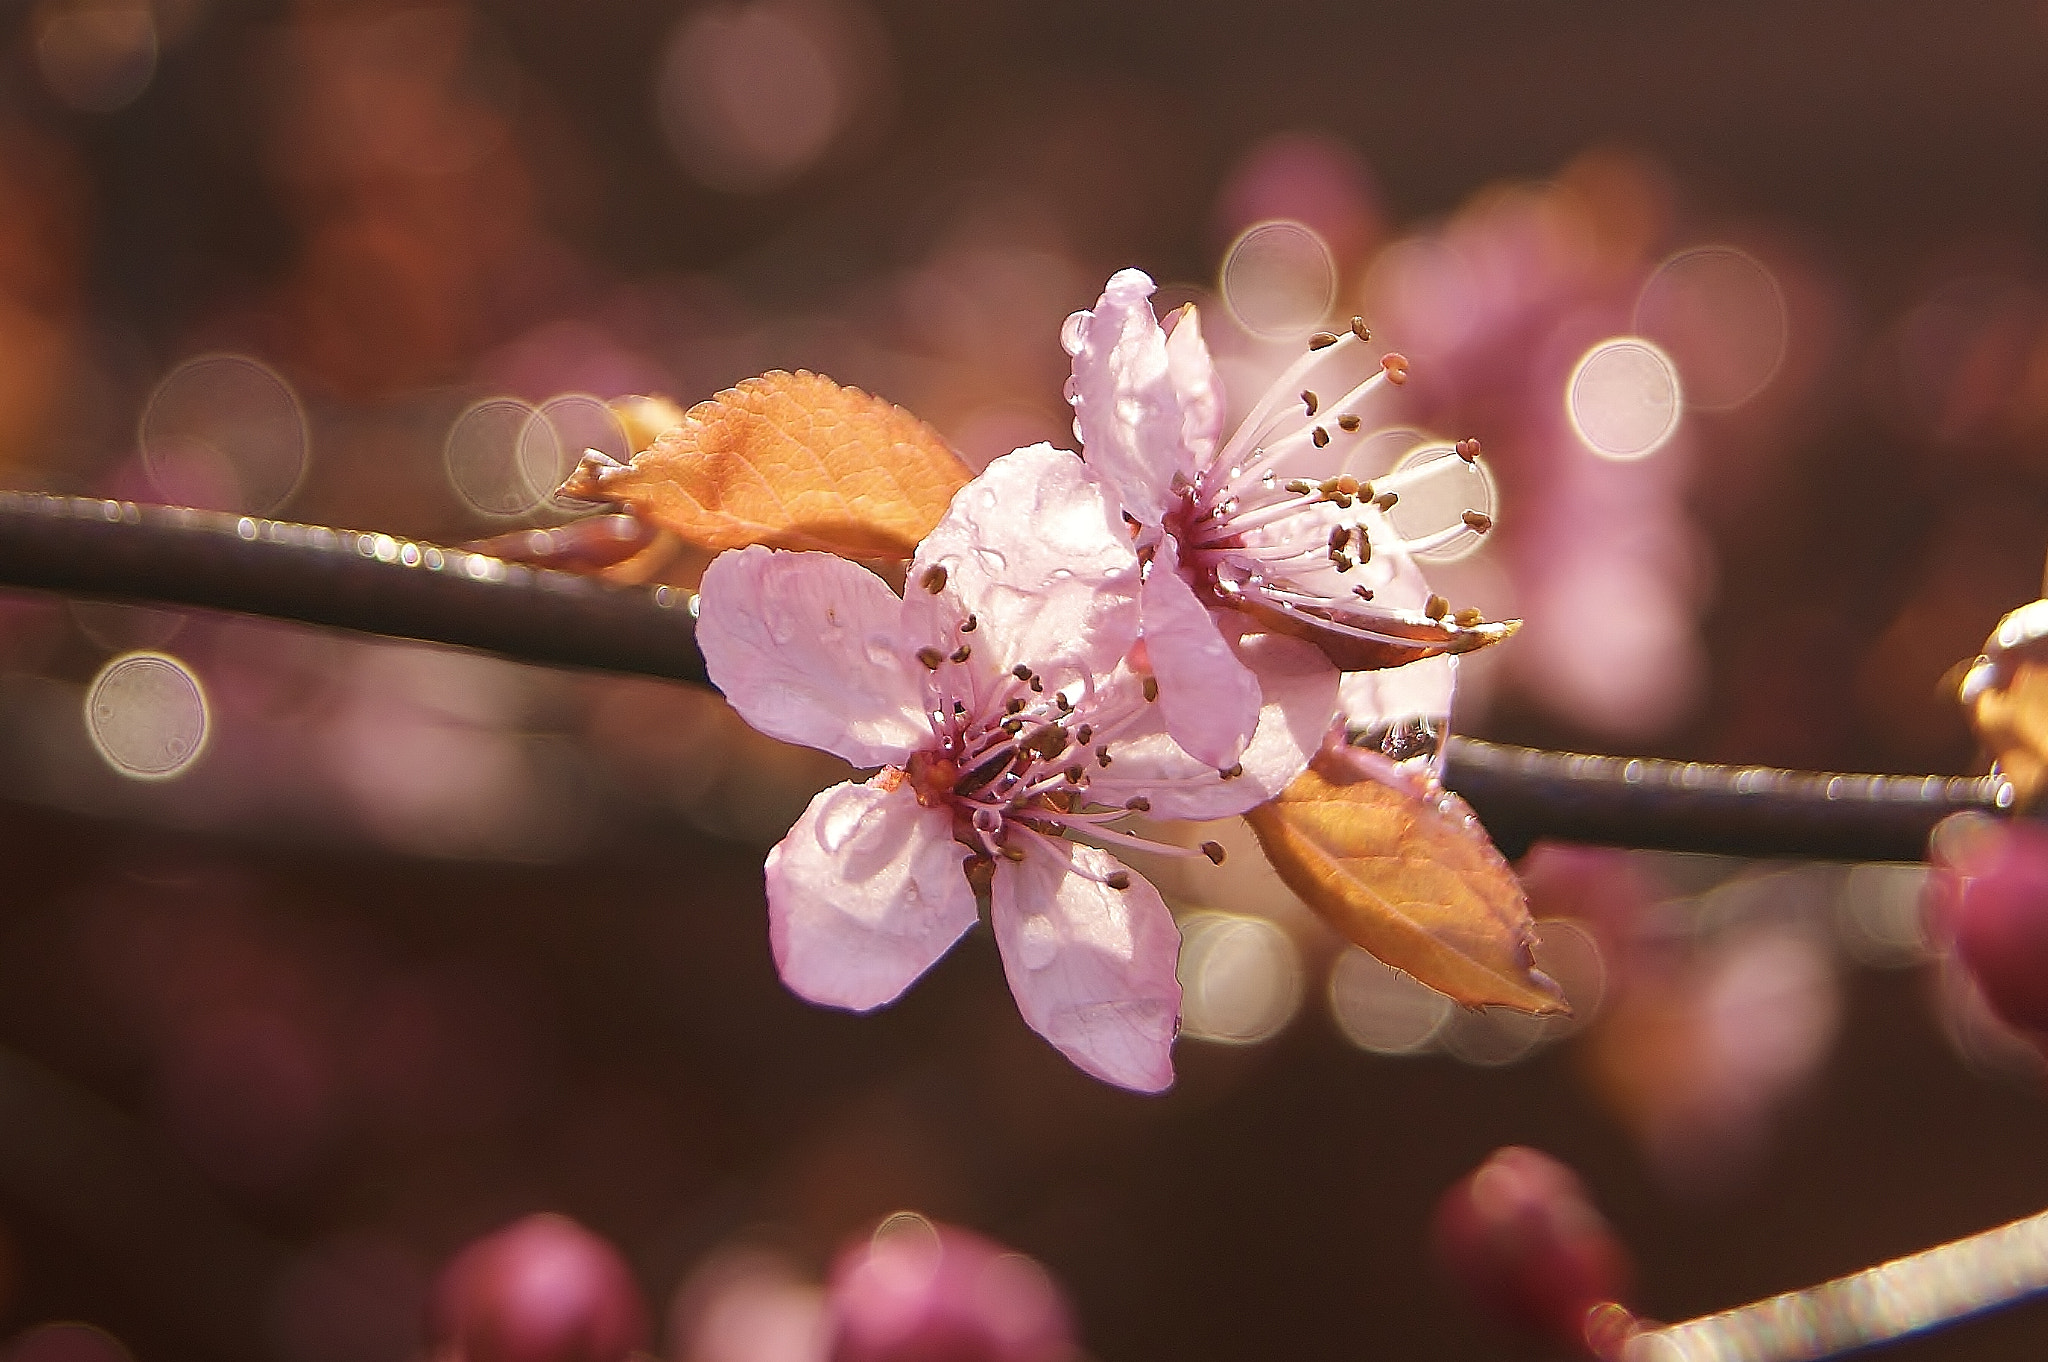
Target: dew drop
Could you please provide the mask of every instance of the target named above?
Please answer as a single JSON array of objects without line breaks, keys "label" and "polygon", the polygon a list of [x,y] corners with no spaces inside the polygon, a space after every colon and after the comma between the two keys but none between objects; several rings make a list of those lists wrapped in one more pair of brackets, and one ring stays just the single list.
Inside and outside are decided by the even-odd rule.
[{"label": "dew drop", "polygon": [[867,660],[872,664],[879,667],[893,667],[897,662],[896,641],[884,635],[872,635],[865,642],[864,649]]},{"label": "dew drop", "polygon": [[1024,966],[1030,970],[1043,969],[1053,961],[1058,947],[1057,930],[1048,917],[1042,914],[1027,917],[1020,932],[1020,952]]},{"label": "dew drop", "polygon": [[816,837],[821,848],[829,854],[836,854],[843,850],[865,823],[868,807],[861,790],[847,786],[821,813],[816,825]]},{"label": "dew drop", "polygon": [[84,716],[90,737],[103,758],[120,773],[133,779],[160,780],[179,775],[197,759],[206,741],[209,717],[208,708],[199,680],[181,661],[163,653],[137,652],[110,661],[87,689]]},{"label": "dew drop", "polygon": [[1060,339],[1062,347],[1069,356],[1078,356],[1084,345],[1092,316],[1090,312],[1084,310],[1071,313],[1063,323]]}]

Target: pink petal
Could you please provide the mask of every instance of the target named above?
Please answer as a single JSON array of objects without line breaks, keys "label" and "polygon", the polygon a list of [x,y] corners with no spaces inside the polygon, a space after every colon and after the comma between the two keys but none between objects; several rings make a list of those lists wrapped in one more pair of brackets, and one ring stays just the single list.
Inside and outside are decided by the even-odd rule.
[{"label": "pink petal", "polygon": [[[946,515],[918,548],[908,577],[902,627],[905,639],[948,655],[965,643],[977,675],[993,676],[1019,665],[1031,667],[1053,689],[1109,672],[1128,651],[1138,631],[1139,564],[1128,532],[1106,488],[1077,456],[1041,444],[1000,457],[956,495]],[[958,631],[970,614],[976,621],[971,634]]]},{"label": "pink petal", "polygon": [[1368,729],[1412,717],[1448,720],[1454,692],[1456,657],[1445,654],[1389,669],[1344,674],[1340,689],[1340,708],[1348,726],[1355,729]]},{"label": "pink petal", "polygon": [[1239,760],[1243,773],[1228,780],[1178,747],[1159,720],[1110,739],[1112,765],[1092,773],[1091,798],[1101,804],[1120,805],[1137,795],[1147,799],[1154,817],[1204,820],[1239,814],[1277,795],[1304,770],[1329,729],[1336,711],[1339,674],[1314,645],[1282,635],[1248,634],[1237,639],[1236,655],[1258,680],[1263,701],[1255,734]]},{"label": "pink petal", "polygon": [[975,900],[961,867],[966,850],[953,841],[951,812],[920,806],[902,772],[889,768],[864,784],[844,783],[818,794],[765,862],[771,943],[782,979],[791,990],[813,1002],[861,1012],[893,1001],[977,920]]},{"label": "pink petal", "polygon": [[829,554],[779,552],[756,546],[719,555],[702,578],[697,639],[712,681],[753,728],[784,741],[824,749],[862,768],[899,762],[931,738],[920,687],[922,669],[899,639],[901,602],[886,584],[866,569]]},{"label": "pink petal", "polygon": [[1262,703],[1258,681],[1236,656],[1213,617],[1179,569],[1175,541],[1169,536],[1162,539],[1141,593],[1142,631],[1146,651],[1159,684],[1159,703],[1170,736],[1193,757],[1215,768],[1236,764],[1258,722]]},{"label": "pink petal", "polygon": [[1189,455],[1185,472],[1205,468],[1213,457],[1222,431],[1222,396],[1219,376],[1203,337],[1196,308],[1191,303],[1164,319],[1169,377],[1175,389],[1182,412],[1181,440]]},{"label": "pink petal", "polygon": [[1164,517],[1174,472],[1192,474],[1195,468],[1184,438],[1188,420],[1172,371],[1166,339],[1148,301],[1155,288],[1152,279],[1133,268],[1113,275],[1092,312],[1077,312],[1068,320],[1065,338],[1074,363],[1071,399],[1076,412],[1076,425],[1088,462],[1114,487],[1124,509],[1145,523],[1157,525]]},{"label": "pink petal", "polygon": [[[1175,973],[1179,944],[1178,929],[1155,887],[1101,850],[1057,840],[1031,837],[1021,862],[998,861],[992,892],[992,921],[1009,983],[1025,1021],[1084,1071],[1117,1085],[1143,1092],[1162,1091],[1174,1081],[1170,1051],[1178,1022],[1180,990]],[[1118,891],[1102,881],[1119,872],[1130,876],[1128,886]]]}]

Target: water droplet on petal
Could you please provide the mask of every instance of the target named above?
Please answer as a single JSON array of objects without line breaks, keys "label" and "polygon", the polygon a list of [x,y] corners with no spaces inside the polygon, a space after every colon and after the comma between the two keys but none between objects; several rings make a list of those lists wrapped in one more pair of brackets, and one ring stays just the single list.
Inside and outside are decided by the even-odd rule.
[{"label": "water droplet on petal", "polygon": [[1057,953],[1058,943],[1058,932],[1049,918],[1041,913],[1025,918],[1020,934],[1020,951],[1023,965],[1030,970],[1039,970],[1050,964]]},{"label": "water droplet on petal", "polygon": [[865,654],[870,663],[879,667],[895,666],[898,658],[895,640],[883,635],[872,635],[865,642]]},{"label": "water droplet on petal", "polygon": [[1077,356],[1083,347],[1092,315],[1090,311],[1082,310],[1069,314],[1062,327],[1060,339],[1062,347],[1069,356]]},{"label": "water droplet on petal", "polygon": [[861,787],[849,785],[841,788],[821,813],[815,825],[815,834],[821,849],[830,854],[836,854],[843,850],[865,824],[871,807]]}]

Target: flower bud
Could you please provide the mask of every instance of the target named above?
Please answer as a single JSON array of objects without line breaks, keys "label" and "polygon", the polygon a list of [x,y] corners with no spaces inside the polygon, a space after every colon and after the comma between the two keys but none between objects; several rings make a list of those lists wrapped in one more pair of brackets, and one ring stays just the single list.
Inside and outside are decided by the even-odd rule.
[{"label": "flower bud", "polygon": [[1947,837],[1948,849],[1937,848],[1937,856],[1946,862],[1931,893],[1941,928],[1953,938],[1958,957],[1974,978],[1990,1006],[2007,1024],[2048,1035],[2048,831],[2019,821],[2003,826],[1984,826],[1968,837]]},{"label": "flower bud", "polygon": [[1595,1352],[1586,1329],[1597,1308],[1614,1301],[1626,1290],[1630,1273],[1626,1252],[1609,1226],[1592,1205],[1579,1178],[1567,1167],[1535,1149],[1512,1146],[1496,1150],[1482,1166],[1449,1189],[1437,1204],[1432,1225],[1433,1250],[1441,1270],[1493,1314],[1517,1328],[1583,1354]]},{"label": "flower bud", "polygon": [[469,1244],[450,1261],[435,1286],[428,1312],[429,1343],[436,1362],[620,1362],[644,1343],[647,1332],[647,1308],[625,1262],[613,1246],[565,1216],[536,1213]]},{"label": "flower bud", "polygon": [[832,1362],[1064,1362],[1076,1353],[1070,1312],[1058,1288],[1036,1262],[968,1231],[936,1224],[908,1212],[888,1218],[873,1235],[844,1250],[833,1268],[828,1290]]}]

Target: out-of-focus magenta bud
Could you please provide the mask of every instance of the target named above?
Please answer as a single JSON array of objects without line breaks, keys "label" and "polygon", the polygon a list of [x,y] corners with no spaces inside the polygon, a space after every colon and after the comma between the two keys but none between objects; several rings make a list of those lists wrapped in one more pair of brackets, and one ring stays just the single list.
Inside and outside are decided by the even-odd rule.
[{"label": "out-of-focus magenta bud", "polygon": [[844,1249],[832,1270],[827,1299],[831,1362],[1065,1362],[1076,1354],[1071,1314],[1057,1286],[1036,1262],[966,1230],[935,1224],[913,1213],[899,1213],[884,1221],[874,1234]]},{"label": "out-of-focus magenta bud", "polygon": [[612,1245],[563,1215],[536,1213],[471,1243],[450,1261],[435,1285],[428,1312],[429,1343],[437,1362],[620,1362],[646,1341],[648,1318],[645,1302],[624,1260]]},{"label": "out-of-focus magenta bud", "polygon": [[2019,821],[2001,826],[1986,824],[1937,838],[1935,853],[1942,865],[1930,895],[1938,930],[1952,937],[1960,960],[1977,982],[1988,1004],[2010,1025],[2048,1035],[2048,831]]},{"label": "out-of-focus magenta bud", "polygon": [[1532,1148],[1512,1146],[1496,1150],[1483,1165],[1450,1188],[1437,1204],[1432,1225],[1433,1249],[1441,1269],[1502,1321],[1583,1354],[1602,1355],[1610,1340],[1589,1338],[1588,1324],[1615,1312],[1597,1310],[1625,1294],[1631,1274],[1627,1254],[1609,1225],[1592,1205],[1579,1178],[1568,1167]]}]

